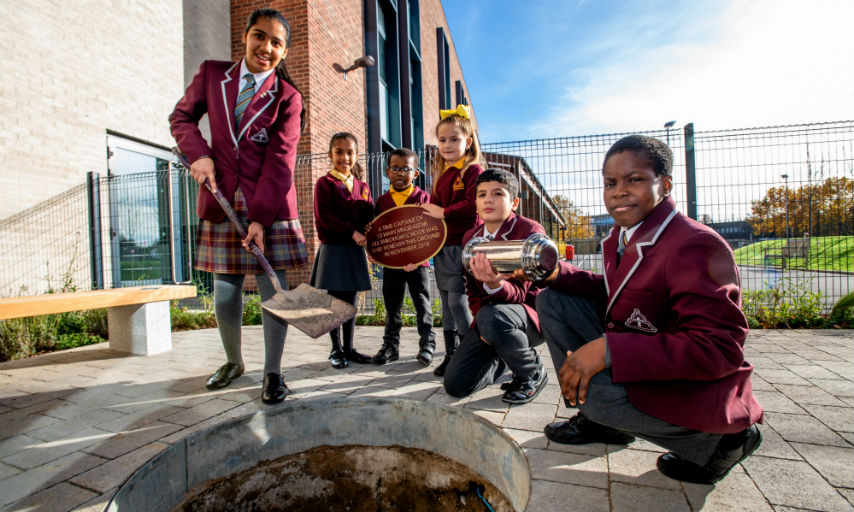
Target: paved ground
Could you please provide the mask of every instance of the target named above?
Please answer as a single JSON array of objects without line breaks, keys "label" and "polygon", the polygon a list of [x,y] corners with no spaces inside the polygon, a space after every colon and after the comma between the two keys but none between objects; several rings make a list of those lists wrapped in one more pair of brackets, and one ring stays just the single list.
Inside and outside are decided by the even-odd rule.
[{"label": "paved ground", "polygon": [[[753,331],[747,341],[748,359],[757,367],[753,386],[767,412],[761,449],[716,486],[685,484],[665,478],[654,467],[660,448],[640,440],[626,447],[598,444],[576,447],[550,444],[541,432],[545,423],[574,414],[559,404],[557,381],[551,367],[550,384],[532,404],[510,407],[502,402],[496,385],[462,401],[447,396],[436,378],[414,360],[416,332],[406,328],[401,361],[381,367],[355,365],[345,370],[334,370],[327,364],[327,340],[314,340],[292,331],[285,352],[287,382],[295,393],[286,400],[350,396],[396,396],[463,407],[499,425],[527,451],[534,479],[529,511],[675,511],[706,510],[792,511],[797,510],[854,511],[854,331]],[[173,352],[149,357],[124,356],[99,345],[0,364],[0,509],[19,511],[101,510],[117,486],[154,455],[191,432],[265,407],[259,400],[263,353],[260,327],[245,328],[244,352],[248,373],[224,391],[208,392],[203,381],[223,361],[217,334],[212,330],[175,333]],[[357,328],[358,348],[373,353],[380,345],[381,328]]]}]

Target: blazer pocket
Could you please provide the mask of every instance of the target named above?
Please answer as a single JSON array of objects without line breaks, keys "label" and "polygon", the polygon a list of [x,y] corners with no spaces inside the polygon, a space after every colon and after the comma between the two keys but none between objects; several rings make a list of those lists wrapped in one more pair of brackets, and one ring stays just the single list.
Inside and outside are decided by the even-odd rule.
[{"label": "blazer pocket", "polygon": [[621,331],[630,330],[652,334],[658,332],[659,315],[663,311],[661,303],[653,292],[639,290],[622,290],[610,313],[611,320]]}]

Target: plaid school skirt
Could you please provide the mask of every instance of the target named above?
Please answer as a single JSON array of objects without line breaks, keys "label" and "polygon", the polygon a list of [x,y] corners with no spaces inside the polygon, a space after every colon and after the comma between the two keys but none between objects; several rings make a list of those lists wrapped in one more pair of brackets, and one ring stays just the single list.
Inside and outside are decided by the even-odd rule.
[{"label": "plaid school skirt", "polygon": [[[226,274],[260,274],[264,273],[253,254],[249,252],[241,245],[242,239],[229,219],[225,218],[221,223],[214,223],[201,218],[197,230],[194,266],[197,270]],[[307,264],[308,260],[304,236],[298,219],[275,221],[270,228],[265,230],[264,244],[265,248],[264,254],[275,271]],[[246,228],[248,224],[248,207],[244,196],[238,187],[235,193],[232,205],[237,216]]]}]

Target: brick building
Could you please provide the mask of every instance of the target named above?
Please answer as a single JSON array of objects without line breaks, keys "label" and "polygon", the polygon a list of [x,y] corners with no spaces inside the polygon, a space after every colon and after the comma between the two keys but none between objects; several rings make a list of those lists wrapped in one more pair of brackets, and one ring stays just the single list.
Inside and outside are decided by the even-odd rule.
[{"label": "brick building", "polygon": [[[288,17],[292,31],[287,67],[306,100],[307,122],[298,150],[301,155],[325,153],[331,134],[348,130],[357,136],[363,154],[401,147],[421,148],[435,142],[434,128],[439,119],[438,110],[468,102],[468,93],[440,0],[185,0],[181,2],[113,2],[109,0],[49,0],[40,3],[0,2],[0,44],[5,51],[0,66],[3,92],[0,113],[10,123],[0,133],[0,235],[19,234],[37,223],[47,226],[27,241],[34,259],[29,269],[21,269],[21,258],[4,252],[0,256],[5,273],[25,276],[44,265],[38,258],[51,259],[59,268],[68,260],[85,261],[87,269],[92,252],[85,219],[64,231],[55,231],[43,205],[73,200],[67,192],[85,183],[88,172],[114,177],[166,170],[173,159],[168,150],[173,144],[166,119],[203,59],[240,59],[244,52],[241,38],[249,12],[258,7],[275,7]],[[329,168],[324,158],[302,159],[296,177],[303,224],[312,254],[317,243],[311,213],[313,184]],[[102,225],[105,238],[130,237],[139,245],[171,236],[172,227],[156,226],[151,236],[135,232],[123,235],[115,212]],[[375,58],[377,65],[344,74],[338,71],[366,54]],[[120,241],[106,240],[102,257],[119,267]],[[105,269],[104,286],[119,286],[122,277]],[[376,193],[383,187],[378,166],[368,176]],[[78,270],[74,276],[81,288],[89,287],[88,270]],[[115,207],[115,198],[101,188],[101,204]],[[150,202],[153,217],[164,217],[158,198]],[[66,250],[71,232],[75,237],[75,251]],[[6,294],[18,286],[2,281]],[[165,244],[181,246],[173,239]]]}]

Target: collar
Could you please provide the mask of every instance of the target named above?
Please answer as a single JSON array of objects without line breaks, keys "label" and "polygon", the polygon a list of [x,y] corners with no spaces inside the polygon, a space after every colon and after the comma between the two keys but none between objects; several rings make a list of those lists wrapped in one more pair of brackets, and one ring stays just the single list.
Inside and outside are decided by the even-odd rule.
[{"label": "collar", "polygon": [[466,158],[465,154],[464,156],[459,159],[459,160],[452,164],[446,165],[445,170],[446,170],[453,167],[458,169],[462,169]]},{"label": "collar", "polygon": [[263,84],[272,73],[275,72],[275,68],[270,70],[259,73],[252,73],[248,69],[246,64],[245,56],[241,61],[239,78],[240,77],[241,82],[239,85],[241,90],[243,86],[243,78],[247,73],[251,73],[255,78],[255,90],[257,91],[259,87]]},{"label": "collar", "polygon": [[410,186],[402,191],[398,191],[393,188],[395,187],[390,187],[389,192],[391,197],[397,206],[403,205],[413,192],[414,188],[414,184],[410,184]]},{"label": "collar", "polygon": [[517,217],[515,213],[511,213],[495,232],[489,232],[485,224],[482,224],[482,236],[492,235],[494,239],[506,239],[507,234],[515,228],[516,218]]},{"label": "collar", "polygon": [[346,176],[334,169],[329,171],[329,175],[333,176],[335,178],[340,181],[347,187],[348,191],[352,192],[354,183],[354,177],[351,173],[349,176]]},{"label": "collar", "polygon": [[642,221],[630,228],[621,227],[620,235],[621,237],[623,232],[627,233],[626,234],[626,239],[627,241],[631,241],[632,237],[637,230],[643,223],[643,221]]}]

